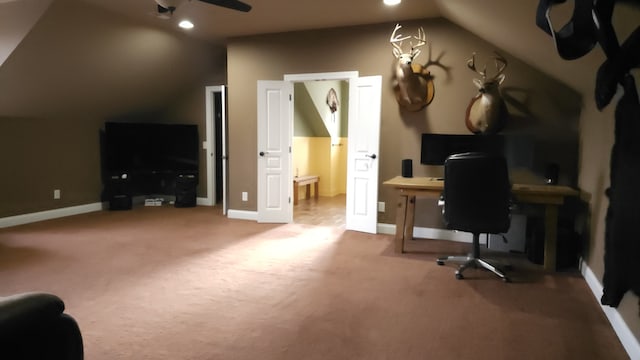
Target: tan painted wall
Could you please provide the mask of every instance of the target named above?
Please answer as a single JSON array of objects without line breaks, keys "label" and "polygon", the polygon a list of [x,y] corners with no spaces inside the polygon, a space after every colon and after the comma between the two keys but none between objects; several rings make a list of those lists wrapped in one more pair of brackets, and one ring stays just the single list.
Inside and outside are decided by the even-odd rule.
[{"label": "tan painted wall", "polygon": [[[466,133],[462,121],[467,102],[476,93],[471,81],[472,75],[463,63],[473,50],[481,54],[490,54],[496,47],[443,19],[426,19],[421,21],[403,24],[406,30],[420,24],[425,27],[428,40],[432,45],[432,59],[443,66],[431,66],[436,88],[434,101],[426,110],[416,113],[405,113],[398,109],[389,86],[391,51],[387,41],[394,24],[239,38],[230,42],[228,48],[229,107],[230,123],[230,150],[236,160],[230,163],[230,178],[238,180],[230,186],[230,208],[256,210],[256,146],[239,140],[245,138],[256,138],[256,80],[281,80],[284,74],[357,70],[362,75],[383,75],[380,174],[381,181],[399,174],[401,159],[413,158],[415,175],[440,176],[441,168],[418,165],[419,137],[422,132],[449,133]],[[608,187],[609,155],[613,140],[613,111],[611,106],[603,112],[598,112],[592,102],[593,86],[573,90],[546,75],[555,71],[545,68],[546,60],[535,64],[546,72],[536,70],[505,53],[509,63],[503,88],[518,102],[508,105],[514,118],[505,134],[534,134],[538,138],[546,138],[550,147],[538,150],[537,166],[551,160],[561,164],[561,174],[573,173],[569,179],[561,177],[561,182],[580,186],[590,201],[590,220],[588,224],[586,260],[600,282],[604,271],[604,216],[608,203],[603,191]],[[635,335],[640,340],[640,324],[637,320],[638,298],[630,293],[619,308],[620,313]],[[586,78],[594,79],[598,66],[587,66],[596,55],[590,55],[588,59],[571,62],[569,69],[563,61],[561,73],[572,78],[577,71],[588,68],[588,72],[577,75],[580,79],[569,83],[583,84]],[[419,226],[441,226],[441,217],[434,203],[422,201],[417,206]],[[387,203],[387,212],[378,218],[381,223],[394,223],[393,192],[380,186],[379,200]],[[541,175],[518,168],[518,176],[528,181],[538,179]],[[239,191],[250,191],[252,202],[240,203]],[[613,17],[638,19],[637,12],[628,12]],[[499,37],[509,37],[502,26]],[[557,56],[550,45],[548,57]],[[527,38],[521,38],[518,42],[526,46]],[[419,60],[426,63],[426,51]],[[535,26],[533,22],[522,26]]]},{"label": "tan painted wall", "polygon": [[[605,268],[604,263],[605,242],[604,235],[606,226],[605,218],[609,203],[605,193],[610,184],[609,178],[610,172],[610,160],[611,150],[614,142],[615,108],[618,98],[622,95],[620,91],[607,107],[600,112],[596,107],[593,98],[594,94],[596,75],[599,66],[606,59],[600,47],[596,47],[588,56],[569,63],[588,70],[581,76],[579,84],[583,84],[579,90],[584,94],[584,101],[582,105],[580,123],[580,141],[579,174],[578,185],[589,204],[589,215],[587,221],[588,231],[585,235],[588,240],[587,249],[583,253],[587,266],[591,269],[598,280],[602,282]],[[617,2],[613,16],[613,25],[620,42],[626,40],[631,32],[639,25],[640,13],[640,6]],[[639,316],[640,298],[632,293],[627,292],[617,310],[635,337],[636,341],[640,343],[640,325]],[[636,68],[632,73],[636,81],[636,87],[640,89],[640,71]]]},{"label": "tan painted wall", "polygon": [[[77,1],[58,0],[52,4],[32,30],[0,68],[0,163],[3,169],[0,179],[0,217],[16,215],[99,202],[103,188],[101,176],[100,131],[107,120],[141,114],[155,114],[159,122],[178,122],[199,124],[201,141],[204,139],[204,86],[225,83],[225,59],[208,44],[178,35],[136,24],[129,19]],[[61,200],[53,200],[53,189],[61,189]],[[198,194],[207,188],[201,177]]]},{"label": "tan painted wall", "polygon": [[[464,113],[469,100],[475,95],[476,89],[472,82],[474,75],[465,65],[467,59],[475,50],[481,54],[491,54],[495,47],[443,19],[427,19],[403,24],[407,32],[423,26],[432,45],[432,60],[439,59],[440,64],[430,67],[437,83],[434,102],[421,112],[408,113],[399,109],[390,86],[391,65],[394,59],[388,40],[394,24],[389,24],[239,38],[229,42],[228,53],[230,155],[236,160],[230,162],[230,177],[237,180],[229,187],[230,209],[256,210],[256,145],[239,139],[256,138],[256,84],[258,80],[281,80],[285,74],[359,70],[360,76],[383,75],[380,162],[380,182],[400,174],[401,159],[413,158],[415,175],[436,175],[442,169],[419,165],[420,137],[423,132],[450,133],[469,133],[464,124]],[[550,161],[559,162],[564,170],[565,182],[575,184],[580,98],[574,91],[522,63],[505,52],[510,64],[506,71],[505,89],[515,102],[510,108],[515,116],[507,131],[513,136],[524,135],[545,140],[545,147],[538,149],[533,164],[539,172]],[[418,224],[424,224],[437,217],[433,206],[424,206],[426,216],[417,218]],[[395,198],[392,191],[380,185],[379,200],[392,204]],[[387,206],[388,211],[379,217],[379,223],[393,223],[395,218],[394,206]],[[241,190],[250,192],[249,202],[239,202]],[[426,48],[419,60],[426,63],[429,52]]]},{"label": "tan painted wall", "polygon": [[[594,102],[590,99],[584,103],[581,121],[581,146],[579,166],[580,171],[579,186],[585,199],[589,201],[589,215],[587,219],[588,232],[586,235],[589,240],[587,248],[584,252],[585,261],[594,274],[601,282],[605,271],[604,258],[605,240],[604,236],[606,227],[605,218],[609,204],[609,200],[605,193],[610,184],[610,160],[611,150],[614,142],[615,108],[618,98],[622,94],[618,93],[617,97],[602,111],[598,111]],[[628,291],[618,308],[619,313],[634,334],[636,339],[640,342],[640,322],[638,318],[640,302],[638,296]],[[636,86],[640,88],[640,73],[635,71]],[[595,68],[591,77],[593,86],[591,92],[595,87]]]}]

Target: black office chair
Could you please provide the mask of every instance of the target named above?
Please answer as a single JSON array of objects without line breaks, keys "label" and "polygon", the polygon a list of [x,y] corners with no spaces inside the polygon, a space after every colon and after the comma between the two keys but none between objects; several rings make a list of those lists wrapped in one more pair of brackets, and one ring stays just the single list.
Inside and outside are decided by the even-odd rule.
[{"label": "black office chair", "polygon": [[467,256],[450,256],[438,258],[437,264],[442,265],[449,260],[462,263],[455,274],[457,279],[464,279],[462,272],[469,267],[482,268],[492,271],[506,282],[510,281],[504,272],[484,259],[480,258],[480,247],[479,240],[480,234],[496,234],[508,231],[510,223],[511,186],[509,179],[507,166],[504,157],[472,152],[452,155],[445,160],[444,171],[443,214],[445,223],[449,229],[473,233],[473,243],[472,253]]}]

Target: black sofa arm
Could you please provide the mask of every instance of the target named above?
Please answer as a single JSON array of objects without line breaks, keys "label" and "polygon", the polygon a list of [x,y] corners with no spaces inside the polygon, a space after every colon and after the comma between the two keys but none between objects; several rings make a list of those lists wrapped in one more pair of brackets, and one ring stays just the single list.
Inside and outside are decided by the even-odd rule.
[{"label": "black sofa arm", "polygon": [[5,359],[83,359],[83,346],[81,332],[75,320],[70,316],[64,313],[65,306],[63,301],[55,295],[43,293],[25,293],[0,298],[0,358]]},{"label": "black sofa arm", "polygon": [[0,297],[0,338],[4,338],[28,330],[38,323],[54,321],[64,312],[64,304],[62,300],[54,295],[42,293],[25,293],[4,297]]}]

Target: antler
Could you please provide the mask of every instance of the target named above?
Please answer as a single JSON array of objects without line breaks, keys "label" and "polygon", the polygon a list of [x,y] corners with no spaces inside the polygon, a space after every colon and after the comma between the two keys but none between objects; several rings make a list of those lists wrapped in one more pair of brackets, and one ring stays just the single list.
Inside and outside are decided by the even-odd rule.
[{"label": "antler", "polygon": [[418,41],[414,46],[413,40],[410,43],[411,47],[411,51],[407,54],[412,58],[416,57],[421,51],[417,48],[426,44],[426,38],[424,30],[421,26],[418,30],[418,36],[404,36],[401,34],[396,35],[397,31],[403,26],[396,24],[395,28],[390,38],[390,42],[394,48],[394,54],[397,58],[401,55],[405,54],[401,47],[403,41],[412,38]]},{"label": "antler", "polygon": [[472,58],[467,61],[467,67],[468,67],[473,71],[477,73],[482,76],[483,79],[486,78],[486,64],[482,71],[478,71],[475,66],[475,59],[476,53],[474,52],[472,56]]},{"label": "antler", "polygon": [[418,50],[417,48],[426,44],[426,36],[423,28],[421,26],[418,30],[418,36],[414,36],[413,38],[419,41],[418,42],[415,46],[412,42],[410,42],[411,46],[411,52],[412,58],[417,56],[420,52],[419,48]]},{"label": "antler", "polygon": [[494,51],[495,55],[494,60],[497,71],[497,74],[492,78],[495,78],[502,74],[502,73],[505,69],[507,66],[507,60],[496,51]]},{"label": "antler", "polygon": [[410,36],[408,36],[402,37],[402,34],[400,34],[396,35],[396,32],[402,27],[400,24],[396,24],[395,28],[390,38],[390,42],[396,51],[393,51],[397,58],[399,55],[403,53],[403,51],[401,47],[403,41],[410,38]]},{"label": "antler", "polygon": [[[508,64],[506,59],[502,56],[496,51],[494,51],[495,55],[494,60],[497,71],[497,73],[492,77],[488,80],[490,81],[495,79],[502,74]],[[486,63],[482,71],[478,71],[475,66],[475,57],[476,53],[474,52],[471,59],[467,60],[467,66],[472,70],[482,76],[483,80],[487,80],[486,77]]]}]

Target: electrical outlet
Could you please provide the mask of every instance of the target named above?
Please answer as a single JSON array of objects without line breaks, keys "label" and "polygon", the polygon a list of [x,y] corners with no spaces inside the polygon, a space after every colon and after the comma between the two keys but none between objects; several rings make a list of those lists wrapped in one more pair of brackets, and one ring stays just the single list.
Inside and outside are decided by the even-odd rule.
[{"label": "electrical outlet", "polygon": [[385,211],[385,202],[378,202],[378,212],[384,213]]},{"label": "electrical outlet", "polygon": [[246,202],[247,200],[248,202],[248,193],[246,192],[242,192],[242,201]]},{"label": "electrical outlet", "polygon": [[61,197],[61,190],[59,189],[55,189],[53,192],[53,198],[56,199],[60,199]]}]

